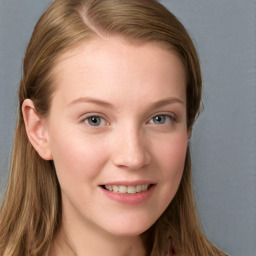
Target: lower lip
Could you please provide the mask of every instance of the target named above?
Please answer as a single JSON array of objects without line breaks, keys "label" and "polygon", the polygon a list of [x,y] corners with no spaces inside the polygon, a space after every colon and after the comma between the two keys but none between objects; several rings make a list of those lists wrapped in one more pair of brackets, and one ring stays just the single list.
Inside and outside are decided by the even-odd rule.
[{"label": "lower lip", "polygon": [[148,189],[148,190],[133,194],[125,194],[113,192],[107,190],[101,187],[99,187],[105,196],[114,201],[122,204],[133,205],[139,204],[144,202],[149,199],[153,192],[155,187],[155,184]]}]

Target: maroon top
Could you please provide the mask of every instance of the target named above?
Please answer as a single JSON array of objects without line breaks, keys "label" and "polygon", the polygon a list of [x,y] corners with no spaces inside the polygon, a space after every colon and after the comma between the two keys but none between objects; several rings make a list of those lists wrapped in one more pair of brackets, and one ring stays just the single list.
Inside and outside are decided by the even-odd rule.
[{"label": "maroon top", "polygon": [[173,245],[172,241],[170,241],[170,245],[168,255],[166,256],[176,256],[176,255]]}]

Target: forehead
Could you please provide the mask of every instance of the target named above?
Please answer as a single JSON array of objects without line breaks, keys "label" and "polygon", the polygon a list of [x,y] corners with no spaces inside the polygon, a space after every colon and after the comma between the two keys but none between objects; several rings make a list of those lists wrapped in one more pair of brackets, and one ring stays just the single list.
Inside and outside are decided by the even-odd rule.
[{"label": "forehead", "polygon": [[170,90],[172,84],[180,85],[182,94],[184,93],[185,87],[185,72],[182,62],[175,51],[168,49],[160,43],[136,43],[127,41],[121,38],[108,38],[106,39],[96,39],[89,42],[84,42],[77,47],[66,52],[59,57],[53,69],[52,75],[56,91],[74,88],[69,94],[78,94],[85,91],[88,92],[99,89],[107,94],[109,89],[119,90],[127,95],[132,91],[135,92],[141,89],[145,89],[145,94],[150,90],[156,94],[161,93],[163,94]]},{"label": "forehead", "polygon": [[[137,52],[140,57],[143,55],[149,59],[154,55],[154,57],[163,60],[175,55],[179,62],[183,64],[183,61],[176,49],[170,45],[164,42],[155,42],[133,39],[125,38],[121,36],[116,36],[114,37],[104,37],[106,38],[95,37],[87,41],[83,41],[76,45],[68,49],[57,57],[55,61],[55,65],[53,67],[53,71],[60,69],[65,65],[64,61],[70,59],[70,64],[73,58],[73,60],[78,58],[82,51],[87,51],[87,60],[94,58],[95,61],[99,60],[100,62],[101,53],[107,50],[112,57],[117,56],[124,56],[130,50]],[[151,65],[158,64],[151,61]],[[165,55],[167,58],[162,58],[161,55]],[[141,56],[139,53],[143,51]],[[186,68],[183,66],[184,70]]]}]

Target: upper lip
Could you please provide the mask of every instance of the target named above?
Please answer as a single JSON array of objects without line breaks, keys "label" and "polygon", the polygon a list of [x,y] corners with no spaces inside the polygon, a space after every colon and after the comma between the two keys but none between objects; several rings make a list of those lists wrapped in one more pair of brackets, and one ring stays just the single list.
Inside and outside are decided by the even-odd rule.
[{"label": "upper lip", "polygon": [[133,186],[147,184],[155,185],[157,183],[150,180],[143,180],[129,181],[125,180],[127,181],[117,181],[107,182],[103,184],[100,184],[100,186],[107,185],[116,185]]}]

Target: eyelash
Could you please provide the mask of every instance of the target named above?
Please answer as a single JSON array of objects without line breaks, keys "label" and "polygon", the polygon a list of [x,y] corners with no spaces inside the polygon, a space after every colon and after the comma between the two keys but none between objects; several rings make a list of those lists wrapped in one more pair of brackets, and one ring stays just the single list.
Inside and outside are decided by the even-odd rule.
[{"label": "eyelash", "polygon": [[[152,123],[151,121],[155,119],[156,120],[155,118],[159,117],[164,118],[164,123],[157,124],[159,125],[163,125],[167,123],[169,123],[176,122],[176,118],[172,115],[164,114],[156,114],[158,115],[154,115],[150,120],[148,123],[151,124],[155,124],[154,121]],[[168,122],[165,121],[168,120]]]},{"label": "eyelash", "polygon": [[[147,124],[151,124],[162,125],[169,123],[176,122],[176,118],[172,115],[164,114],[156,114],[158,115],[154,115],[147,123]],[[82,121],[88,125],[92,127],[97,127],[108,124],[107,123],[107,121],[102,116],[95,114],[96,115],[91,115],[84,118]],[[154,123],[154,120],[159,117],[164,118],[164,122],[158,124]],[[94,121],[101,121],[99,125],[93,125],[90,121],[94,122]],[[93,118],[95,120],[93,121]],[[161,121],[162,120],[158,121],[161,122]],[[103,125],[102,123],[103,120]]]},{"label": "eyelash", "polygon": [[96,119],[96,121],[99,120],[101,120],[101,124],[103,120],[104,122],[103,126],[104,125],[108,123],[107,122],[104,118],[99,115],[90,115],[83,119],[83,123],[84,122],[88,125],[92,127],[98,127],[102,125],[94,125],[91,123],[90,125],[90,121],[93,121],[91,120]]}]

